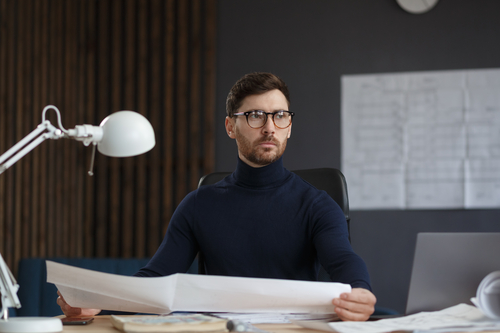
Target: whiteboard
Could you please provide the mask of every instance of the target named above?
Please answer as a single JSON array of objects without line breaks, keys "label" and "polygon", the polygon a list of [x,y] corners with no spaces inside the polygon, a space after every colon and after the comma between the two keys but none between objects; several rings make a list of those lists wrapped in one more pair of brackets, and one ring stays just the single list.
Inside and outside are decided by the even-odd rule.
[{"label": "whiteboard", "polygon": [[481,69],[476,70],[463,70],[393,73],[361,75],[345,75],[341,77],[341,93],[342,169],[348,184],[350,209],[449,209],[472,208],[500,208],[500,69]]}]

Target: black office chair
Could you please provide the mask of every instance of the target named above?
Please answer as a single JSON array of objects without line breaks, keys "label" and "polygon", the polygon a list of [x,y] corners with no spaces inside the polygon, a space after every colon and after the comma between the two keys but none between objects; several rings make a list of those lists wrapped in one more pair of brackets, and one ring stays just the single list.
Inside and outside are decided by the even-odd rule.
[{"label": "black office chair", "polygon": [[[340,170],[333,168],[317,168],[292,171],[297,175],[314,186],[318,189],[326,191],[337,203],[343,211],[346,219],[349,236],[349,242],[350,240],[350,226],[349,207],[346,180]],[[229,175],[231,172],[216,172],[203,176],[200,180],[198,186],[214,184]],[[202,253],[198,253],[198,274],[205,274],[205,268]],[[324,281],[331,281],[325,270],[321,267],[318,279]]]}]

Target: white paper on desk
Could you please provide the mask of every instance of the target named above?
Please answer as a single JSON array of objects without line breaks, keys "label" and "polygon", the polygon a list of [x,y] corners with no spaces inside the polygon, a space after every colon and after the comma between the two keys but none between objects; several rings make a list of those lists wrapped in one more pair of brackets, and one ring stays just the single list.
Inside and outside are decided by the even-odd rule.
[{"label": "white paper on desk", "polygon": [[333,313],[332,299],[338,297],[342,293],[351,291],[351,287],[346,284],[327,282],[318,282],[272,279],[183,274],[175,274],[164,277],[132,277],[98,272],[47,261],[47,282],[54,283],[69,305],[76,307],[160,314],[176,311],[211,312],[247,312],[306,313]]},{"label": "white paper on desk", "polygon": [[460,304],[440,311],[430,312],[423,312],[407,316],[396,318],[365,322],[332,322],[328,323],[324,322],[308,321],[291,321],[301,326],[308,328],[343,333],[377,333],[397,331],[427,331],[438,332],[455,331],[500,330],[500,322],[487,318],[480,310],[473,306],[465,304]]}]

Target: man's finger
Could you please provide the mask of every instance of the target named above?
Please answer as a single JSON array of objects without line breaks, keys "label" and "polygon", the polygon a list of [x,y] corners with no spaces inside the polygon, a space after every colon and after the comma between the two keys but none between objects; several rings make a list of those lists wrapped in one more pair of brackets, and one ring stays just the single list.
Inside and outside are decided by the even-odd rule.
[{"label": "man's finger", "polygon": [[353,288],[351,293],[344,293],[340,295],[340,298],[346,300],[361,303],[371,303],[375,304],[376,300],[375,296],[369,291],[365,289],[359,288]]},{"label": "man's finger", "polygon": [[343,299],[334,299],[333,303],[335,306],[345,310],[347,310],[353,313],[366,313],[370,312],[370,314],[373,313],[374,308],[371,304],[363,303],[359,303],[355,301],[351,301]]},{"label": "man's finger", "polygon": [[353,312],[347,309],[339,307],[335,307],[335,311],[341,320],[346,321],[366,321],[369,317],[370,316],[366,313],[361,313]]}]

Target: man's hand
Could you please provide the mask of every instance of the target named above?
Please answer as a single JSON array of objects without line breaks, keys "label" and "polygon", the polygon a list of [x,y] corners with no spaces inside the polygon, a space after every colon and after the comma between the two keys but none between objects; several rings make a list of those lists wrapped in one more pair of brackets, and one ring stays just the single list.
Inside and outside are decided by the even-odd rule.
[{"label": "man's hand", "polygon": [[101,312],[101,310],[99,309],[84,309],[80,308],[72,307],[65,301],[62,295],[58,290],[57,293],[59,296],[57,300],[57,304],[61,307],[61,309],[66,317],[89,317],[94,316]]},{"label": "man's hand", "polygon": [[359,288],[353,288],[351,293],[344,293],[340,295],[340,298],[333,299],[332,304],[336,306],[335,311],[341,320],[348,321],[366,321],[374,311],[374,307],[376,302],[376,298],[374,294],[367,289]]}]

